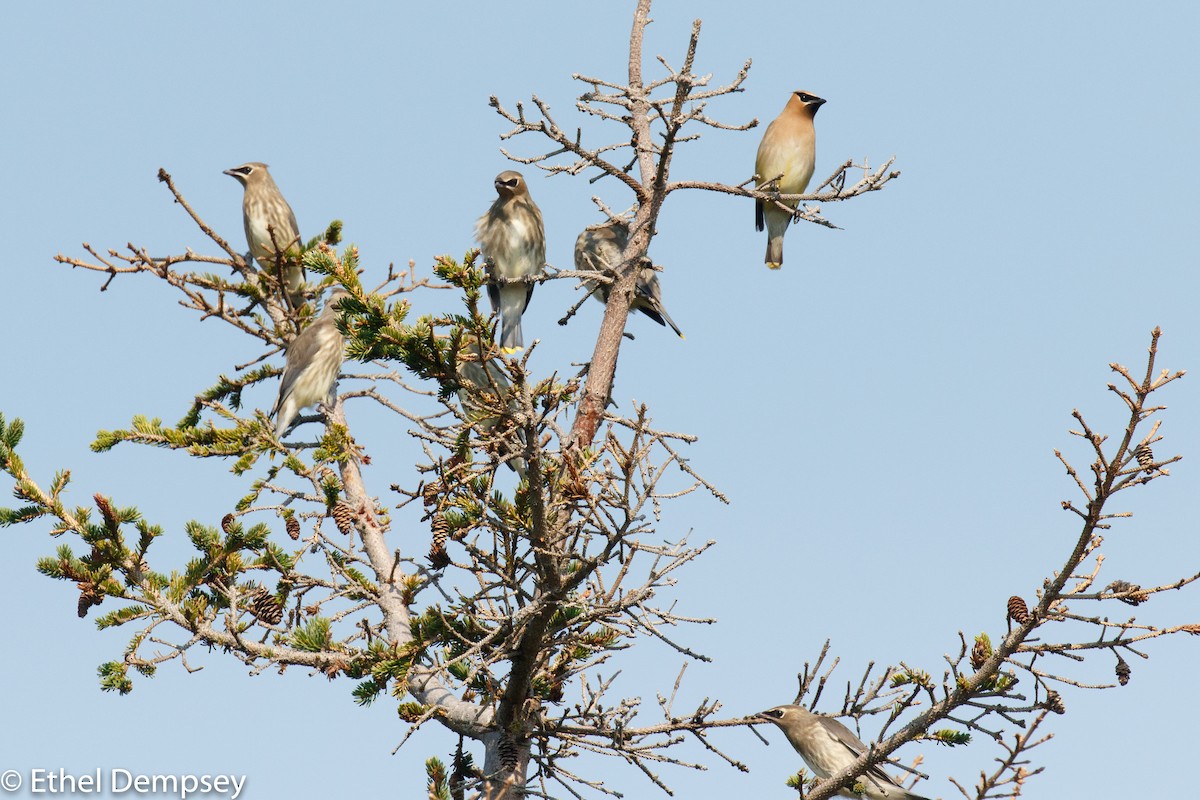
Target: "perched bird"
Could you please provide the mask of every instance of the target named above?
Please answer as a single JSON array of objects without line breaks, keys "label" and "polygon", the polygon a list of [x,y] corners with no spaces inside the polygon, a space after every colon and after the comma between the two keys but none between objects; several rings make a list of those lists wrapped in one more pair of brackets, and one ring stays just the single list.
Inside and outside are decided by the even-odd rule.
[{"label": "perched bird", "polygon": [[324,308],[317,318],[286,346],[286,359],[278,397],[271,413],[276,416],[275,432],[277,437],[283,436],[301,409],[326,401],[332,392],[344,358],[344,338],[335,325],[336,312],[342,300],[350,295],[343,288],[335,288],[326,300]]},{"label": "perched bird", "polygon": [[[237,180],[244,187],[243,210],[244,229],[251,254],[261,270],[268,271],[278,279],[279,253],[291,250],[298,253],[301,242],[299,230],[295,215],[267,170],[267,165],[260,162],[250,162],[223,172]],[[281,284],[292,306],[297,307],[303,303],[303,292],[306,274],[297,259],[285,267]]]},{"label": "perched bird", "polygon": [[[574,253],[574,261],[577,270],[605,273],[614,276],[629,238],[628,224],[623,220],[612,220],[594,229],[586,229],[577,237]],[[656,271],[648,265],[641,269],[637,282],[635,296],[630,308],[640,311],[660,325],[669,325],[680,338],[685,337],[667,312],[662,301],[661,287]],[[591,291],[591,295],[601,302],[607,304],[611,285],[589,280],[586,284]]]},{"label": "perched bird", "polygon": [[[475,239],[480,245],[483,256],[490,262],[489,273],[504,279],[516,279],[541,274],[545,263],[545,237],[541,212],[530,196],[523,176],[518,172],[509,170],[499,174],[493,183],[499,196],[475,225]],[[501,345],[508,353],[523,347],[521,319],[533,292],[534,285],[517,283],[503,286],[488,285],[488,293],[494,310],[499,312],[502,326]]]},{"label": "perched bird", "polygon": [[[462,339],[455,371],[459,381],[458,396],[467,418],[481,433],[491,434],[504,418],[499,415],[497,407],[509,395],[511,383],[501,370],[488,356],[478,337],[468,333]],[[497,449],[502,459],[511,455],[504,462],[523,479],[526,474],[526,460],[518,454],[513,454],[511,448],[502,444]],[[519,411],[517,397],[508,397],[506,406],[510,415]],[[518,430],[517,437],[523,447],[525,442],[524,431]]]},{"label": "perched bird", "polygon": [[[827,778],[854,762],[868,748],[844,725],[835,719],[814,713],[798,705],[783,705],[756,714],[755,718],[771,722],[781,728],[790,743],[817,776]],[[907,790],[877,766],[872,766],[858,779],[864,788],[866,797],[876,800],[928,800]],[[858,797],[852,793],[843,790],[842,796]]]},{"label": "perched bird", "polygon": [[[778,117],[768,125],[758,148],[755,165],[756,178],[761,182],[769,182],[777,178],[776,188],[780,194],[802,194],[810,182],[815,166],[815,131],[813,121],[816,112],[825,100],[803,91],[795,91]],[[785,232],[793,217],[774,203],[756,199],[756,229],[761,232],[766,225],[768,240],[765,261],[769,268],[778,269],[783,263],[783,240]]]}]

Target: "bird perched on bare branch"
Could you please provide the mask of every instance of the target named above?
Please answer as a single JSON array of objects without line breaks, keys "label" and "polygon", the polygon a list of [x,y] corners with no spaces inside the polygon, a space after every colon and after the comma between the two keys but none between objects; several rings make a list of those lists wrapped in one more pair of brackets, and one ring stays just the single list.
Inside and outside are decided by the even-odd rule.
[{"label": "bird perched on bare branch", "polygon": [[[480,432],[486,435],[493,433],[502,422],[512,423],[513,416],[519,412],[518,398],[511,393],[511,383],[475,335],[467,334],[462,337],[455,370],[459,381],[458,395],[468,421]],[[501,442],[496,450],[505,463],[523,479],[526,475],[526,461],[513,447]],[[525,442],[524,432],[518,429],[516,438],[523,448]]]},{"label": "bird perched on bare branch", "polygon": [[[595,228],[585,229],[578,237],[575,245],[574,258],[576,270],[600,272],[615,278],[615,269],[621,264],[623,252],[629,240],[629,226],[624,220],[615,219]],[[667,312],[663,304],[660,283],[655,268],[648,266],[641,267],[631,308],[640,311],[660,325],[669,325],[680,338],[684,338],[682,332]],[[586,285],[597,300],[606,304],[610,293],[610,284],[588,281]]]},{"label": "bird perched on bare branch", "polygon": [[[243,210],[244,228],[250,252],[260,269],[276,277],[293,308],[302,305],[306,274],[299,260],[299,251],[302,243],[295,215],[269,173],[266,164],[259,162],[250,162],[223,172],[234,178],[244,187]],[[284,264],[282,278],[278,272],[280,263]]]},{"label": "bird perched on bare branch", "polygon": [[[476,223],[475,238],[488,262],[490,275],[509,280],[531,277],[542,273],[545,262],[545,236],[541,212],[530,196],[526,182],[519,172],[509,170],[499,174],[493,182],[498,196],[489,209]],[[502,326],[501,345],[508,353],[523,347],[521,318],[527,307],[534,289],[534,284],[515,283],[502,286],[491,284],[487,288],[493,309],[499,312]]]},{"label": "bird perched on bare branch", "polygon": [[[803,91],[794,91],[781,114],[767,126],[757,152],[755,170],[760,185],[773,186],[780,194],[802,194],[808,186],[815,168],[815,141],[814,116],[825,100]],[[768,240],[765,261],[769,268],[778,269],[783,263],[783,238],[793,218],[792,214],[779,208],[775,202],[756,200],[756,229],[761,232],[766,225]]]},{"label": "bird perched on bare branch", "polygon": [[[782,730],[790,743],[817,776],[827,778],[853,763],[868,748],[844,724],[832,718],[813,713],[799,705],[783,705],[755,714],[756,718],[774,723]],[[877,766],[871,766],[858,780],[863,786],[865,795],[872,800],[928,800],[907,790]],[[841,796],[858,797],[853,793],[841,791]]]},{"label": "bird perched on bare branch", "polygon": [[342,300],[350,296],[343,288],[336,288],[331,293],[318,317],[288,344],[278,398],[271,413],[276,416],[275,432],[277,437],[283,436],[301,409],[327,400],[332,392],[344,359],[344,338],[336,326],[336,313]]}]

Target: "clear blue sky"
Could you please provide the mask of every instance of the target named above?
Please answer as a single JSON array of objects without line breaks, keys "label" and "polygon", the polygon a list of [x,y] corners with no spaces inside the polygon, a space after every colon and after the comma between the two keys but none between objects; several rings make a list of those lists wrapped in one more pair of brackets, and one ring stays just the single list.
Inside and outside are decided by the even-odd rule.
[{"label": "clear blue sky", "polygon": [[[1083,468],[1088,456],[1066,432],[1076,406],[1101,430],[1117,433],[1122,409],[1105,388],[1110,360],[1139,367],[1153,326],[1163,326],[1162,366],[1200,368],[1194,151],[1200,136],[1196,4],[1083,2],[1021,5],[769,2],[753,15],[728,2],[659,3],[646,51],[679,63],[693,16],[705,20],[697,67],[721,83],[754,58],[746,91],[709,109],[724,121],[771,120],[797,87],[828,98],[817,119],[819,177],[847,158],[896,159],[903,176],[883,192],[823,210],[842,230],[793,227],[782,272],[767,272],[749,202],[700,194],[672,197],[650,254],[663,266],[664,298],[686,341],[637,316],[622,354],[615,399],[647,401],[659,427],[698,434],[690,464],[731,496],[729,508],[699,496],[666,506],[662,533],[719,542],[711,554],[684,572],[675,593],[681,611],[721,622],[675,635],[715,661],[689,667],[683,698],[720,697],[735,716],[792,699],[800,666],[829,637],[844,661],[833,686],[857,680],[867,661],[921,665],[938,674],[960,631],[1001,633],[1007,596],[1029,597],[1069,551],[1077,526],[1058,504],[1075,493],[1051,451],[1063,448]],[[576,72],[622,79],[631,3],[458,3],[448,12],[431,5],[212,2],[203,4],[19,4],[8,7],[3,69],[4,345],[0,349],[0,412],[27,421],[26,463],[39,480],[72,468],[74,505],[101,491],[167,528],[157,568],[185,562],[184,521],[215,523],[245,488],[222,464],[127,446],[98,457],[87,449],[97,429],[124,427],[137,412],[177,421],[196,392],[259,352],[253,343],[181,309],[171,291],[148,278],[119,279],[101,295],[103,277],[55,265],[53,255],[137,243],[158,254],[208,246],[154,176],[164,166],[205,219],[241,246],[240,187],[220,171],[249,160],[267,161],[308,237],[336,217],[361,249],[368,285],[411,258],[425,275],[437,253],[463,254],[505,161],[496,148],[506,125],[486,104],[493,93],[510,106],[536,92],[571,127]],[[288,672],[251,677],[228,656],[195,653],[196,674],[170,666],[123,698],[99,692],[95,666],[120,655],[128,637],[76,619],[74,587],[37,576],[34,561],[55,548],[42,525],[7,530],[2,580],[5,706],[0,767],[247,774],[246,797],[423,796],[423,759],[449,753],[454,739],[431,725],[390,756],[406,729],[386,700],[365,711],[351,702],[352,683]],[[1194,755],[1197,702],[1191,680],[1200,639],[1152,642],[1123,690],[1062,692],[1070,713],[1051,722],[1056,739],[1036,753],[1049,770],[1029,784],[1029,798],[1136,796],[1170,781]],[[1170,478],[1119,498],[1136,515],[1107,534],[1104,578],[1156,585],[1196,570],[1200,388],[1191,376],[1168,390],[1160,454],[1185,453]],[[789,797],[783,781],[800,763],[775,730],[767,747],[741,728],[713,740],[753,768],[748,776],[713,762],[709,773],[666,772],[680,796]],[[602,309],[592,303],[565,330],[554,323],[577,296],[565,280],[538,289],[525,322],[526,338],[543,340],[534,365],[547,373],[587,358]],[[547,223],[549,262],[566,267],[577,232],[599,218],[588,198],[596,191],[617,208],[629,202],[615,187],[524,170]],[[711,132],[679,154],[674,176],[739,183],[750,175],[760,131]],[[411,478],[406,430],[365,414],[357,434],[383,462],[368,477],[386,501],[388,483]],[[969,784],[998,752],[980,740],[958,752],[926,747],[927,795],[957,796],[946,774]],[[676,654],[651,644],[617,660],[624,694],[668,693],[680,663]],[[1148,623],[1200,622],[1198,589],[1132,611]],[[580,768],[639,798],[656,792],[635,770],[611,761]],[[1109,657],[1053,667],[1086,680],[1112,681]],[[417,525],[397,528],[397,547],[427,548],[429,531]],[[245,398],[269,409],[272,389]]]}]

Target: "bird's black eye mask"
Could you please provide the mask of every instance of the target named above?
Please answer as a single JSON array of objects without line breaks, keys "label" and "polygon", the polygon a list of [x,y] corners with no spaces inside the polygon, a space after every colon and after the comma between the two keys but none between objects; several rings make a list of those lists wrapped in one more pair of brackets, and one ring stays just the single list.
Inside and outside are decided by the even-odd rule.
[{"label": "bird's black eye mask", "polygon": [[763,712],[763,715],[776,719],[781,719],[784,714],[781,710],[774,709],[769,711]]}]

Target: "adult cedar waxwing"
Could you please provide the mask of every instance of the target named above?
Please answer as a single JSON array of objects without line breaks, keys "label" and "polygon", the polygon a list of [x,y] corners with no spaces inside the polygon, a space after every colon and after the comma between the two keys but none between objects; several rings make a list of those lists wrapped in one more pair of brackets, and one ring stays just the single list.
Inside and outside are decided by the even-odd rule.
[{"label": "adult cedar waxwing", "polygon": [[243,210],[244,229],[251,254],[261,270],[267,271],[278,278],[279,253],[291,250],[295,262],[286,266],[281,284],[293,308],[302,305],[306,274],[298,259],[298,252],[302,243],[295,215],[267,170],[267,165],[260,162],[250,162],[223,172],[237,180],[244,187]]},{"label": "adult cedar waxwing", "polygon": [[[475,238],[489,264],[489,274],[506,279],[518,279],[541,274],[545,263],[545,237],[541,212],[531,198],[522,175],[512,170],[499,173],[494,182],[498,197],[489,209],[476,223]],[[508,353],[524,347],[520,320],[533,294],[534,284],[515,283],[503,286],[488,285],[488,293],[494,310],[499,312],[502,326],[501,345]]]},{"label": "adult cedar waxwing", "polygon": [[332,392],[344,359],[344,339],[336,326],[336,313],[341,301],[350,294],[340,287],[333,290],[317,318],[287,345],[285,363],[278,398],[271,413],[276,416],[275,434],[282,438],[301,409],[327,400]]},{"label": "adult cedar waxwing", "polygon": [[[797,705],[783,705],[756,714],[755,718],[771,722],[778,726],[812,771],[822,778],[827,778],[854,762],[867,748],[847,727],[837,720],[817,714]],[[864,788],[866,797],[876,800],[928,800],[906,790],[877,766],[871,766],[858,780]],[[859,797],[851,792],[841,791],[842,796]]]},{"label": "adult cedar waxwing", "polygon": [[[813,120],[816,112],[825,100],[803,91],[797,91],[792,94],[780,115],[767,127],[757,151],[755,170],[759,184],[777,179],[776,188],[780,194],[802,194],[810,182],[815,166],[815,132]],[[756,229],[761,232],[766,224],[768,239],[765,261],[770,269],[779,269],[783,262],[783,239],[787,228],[793,218],[791,214],[782,210],[773,202],[756,199]]]},{"label": "adult cedar waxwing", "polygon": [[[629,237],[628,223],[623,220],[612,220],[600,226],[583,230],[577,239],[574,252],[576,270],[600,272],[615,278],[615,269],[620,265]],[[640,271],[631,308],[640,311],[660,325],[669,325],[681,339],[685,337],[667,312],[662,302],[661,287],[656,271],[651,266],[644,266]],[[606,305],[610,292],[610,285],[588,280],[585,284],[590,290],[593,297]]]},{"label": "adult cedar waxwing", "polygon": [[[509,396],[511,384],[503,372],[491,359],[478,338],[472,334],[464,334],[457,357],[456,372],[459,382],[458,396],[468,420],[483,434],[491,434],[504,418],[497,407],[507,398],[506,409],[511,416],[519,411],[517,397]],[[523,457],[512,452],[511,448],[501,443],[497,450],[503,461],[523,479],[526,475],[526,462]],[[523,447],[525,442],[524,432],[518,429],[517,437]]]}]

